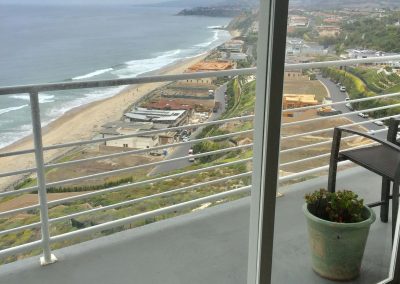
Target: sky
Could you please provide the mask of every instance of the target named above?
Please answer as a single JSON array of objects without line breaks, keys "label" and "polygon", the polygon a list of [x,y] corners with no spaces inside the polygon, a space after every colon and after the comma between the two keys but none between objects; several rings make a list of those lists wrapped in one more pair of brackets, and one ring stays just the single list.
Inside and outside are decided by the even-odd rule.
[{"label": "sky", "polygon": [[168,2],[172,0],[66,0],[12,0],[0,0],[0,4],[42,4],[40,5],[47,4],[55,4],[59,5],[72,4],[151,4],[155,3]]}]

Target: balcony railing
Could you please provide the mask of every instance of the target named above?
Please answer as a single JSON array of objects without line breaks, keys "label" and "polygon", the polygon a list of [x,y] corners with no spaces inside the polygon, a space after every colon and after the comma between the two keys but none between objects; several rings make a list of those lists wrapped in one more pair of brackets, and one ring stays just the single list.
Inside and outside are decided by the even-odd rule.
[{"label": "balcony railing", "polygon": [[[143,154],[152,151],[191,145],[205,141],[226,139],[252,133],[253,129],[202,138],[197,138],[190,141],[157,146],[145,149],[133,150],[70,161],[44,163],[44,151],[103,143],[103,142],[133,137],[145,134],[150,135],[158,134],[167,131],[174,131],[220,125],[233,122],[248,121],[253,121],[255,115],[249,115],[194,124],[178,126],[165,129],[153,130],[122,136],[71,142],[60,144],[43,146],[38,93],[45,91],[53,91],[88,88],[95,88],[155,82],[165,82],[200,78],[243,75],[255,74],[256,68],[243,69],[217,72],[195,73],[175,75],[141,77],[128,79],[61,83],[7,87],[0,88],[0,95],[24,93],[29,93],[32,117],[34,149],[0,153],[0,158],[13,157],[35,153],[36,167],[0,173],[0,178],[12,176],[27,175],[36,173],[38,185],[17,190],[13,190],[0,193],[0,198],[14,196],[26,193],[38,192],[39,200],[38,204],[1,212],[0,219],[13,215],[33,210],[40,210],[40,221],[0,231],[0,236],[19,232],[31,229],[41,229],[41,240],[35,241],[4,249],[0,251],[1,258],[29,251],[41,247],[44,253],[43,264],[51,263],[54,259],[51,254],[50,244],[90,235],[96,232],[102,231],[160,215],[170,213],[241,194],[249,194],[251,190],[251,185],[245,185],[227,190],[222,192],[130,216],[54,236],[50,235],[49,225],[62,221],[67,221],[77,217],[135,204],[154,198],[168,196],[223,182],[252,176],[252,171],[245,172],[174,189],[83,211],[53,218],[49,218],[48,209],[58,205],[65,204],[105,194],[185,176],[197,174],[229,166],[252,162],[252,158],[239,158],[228,162],[161,176],[84,193],[74,196],[48,201],[46,188],[75,183],[94,178],[107,177],[189,159],[188,156],[169,159],[93,174],[51,182],[46,182],[45,175],[47,170],[136,154]],[[322,62],[299,64],[290,64],[286,65],[286,70],[340,66],[347,66],[356,64],[384,62],[394,60],[400,60],[400,56],[391,56],[365,59]],[[400,103],[334,115],[283,123],[282,128],[304,125],[308,123],[325,121],[333,118],[348,117],[360,113],[366,113],[399,107]],[[301,112],[312,109],[398,97],[400,93],[389,94],[291,109],[283,110],[284,114],[290,112]],[[328,167],[327,163],[315,167],[279,177],[280,182],[284,182],[326,171]],[[240,145],[203,153],[195,153],[191,158],[199,158],[239,150],[252,150],[253,143]],[[329,146],[333,140],[329,139],[325,141],[294,147],[282,150],[281,154],[292,153],[316,147]],[[281,136],[281,141],[287,141],[304,136],[325,133],[332,131],[333,127]],[[281,168],[329,157],[329,152],[290,161],[280,164]],[[365,121],[347,123],[346,126],[362,126],[379,120],[383,121],[400,116],[398,114]],[[344,140],[352,140],[355,136],[348,136]],[[378,134],[387,130],[383,129],[374,132]],[[338,165],[346,165],[350,162],[343,162]]]}]

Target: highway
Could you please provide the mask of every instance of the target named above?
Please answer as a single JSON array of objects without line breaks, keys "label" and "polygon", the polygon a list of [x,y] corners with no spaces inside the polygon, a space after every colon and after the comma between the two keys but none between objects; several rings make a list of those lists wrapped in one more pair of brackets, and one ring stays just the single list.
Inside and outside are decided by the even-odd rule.
[{"label": "highway", "polygon": [[[155,175],[160,173],[167,172],[185,167],[190,165],[194,163],[188,161],[188,159],[183,159],[185,160],[175,161],[157,166],[150,171],[149,175]],[[208,121],[213,121],[218,119],[225,110],[225,100],[224,96],[227,88],[227,82],[215,90],[215,101],[221,103],[218,112],[210,114]],[[178,146],[173,149],[171,148],[167,149],[170,151],[165,158],[166,160],[181,157],[187,156],[188,152],[192,145],[181,145],[183,146]],[[190,139],[194,139],[201,131],[203,128],[202,126],[195,131],[191,133]]]}]

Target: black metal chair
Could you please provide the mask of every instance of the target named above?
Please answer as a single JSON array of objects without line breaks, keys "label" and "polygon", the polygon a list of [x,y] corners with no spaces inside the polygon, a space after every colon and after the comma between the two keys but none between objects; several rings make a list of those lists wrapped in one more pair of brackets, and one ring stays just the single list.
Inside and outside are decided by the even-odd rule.
[{"label": "black metal chair", "polygon": [[[373,135],[358,131],[342,127],[336,127],[334,130],[329,169],[328,184],[328,191],[335,192],[336,183],[337,165],[339,161],[349,160],[383,177],[382,178],[381,200],[373,203],[367,204],[370,207],[381,206],[380,211],[380,217],[382,222],[388,222],[389,200],[392,199],[392,236],[394,235],[399,200],[400,170],[400,146],[396,139],[399,124],[400,120],[391,119],[386,140],[381,139]],[[379,143],[379,145],[368,146],[352,150],[346,150],[340,151],[340,143],[343,132],[354,134],[368,138]],[[392,197],[390,194],[390,183],[393,182]]]}]

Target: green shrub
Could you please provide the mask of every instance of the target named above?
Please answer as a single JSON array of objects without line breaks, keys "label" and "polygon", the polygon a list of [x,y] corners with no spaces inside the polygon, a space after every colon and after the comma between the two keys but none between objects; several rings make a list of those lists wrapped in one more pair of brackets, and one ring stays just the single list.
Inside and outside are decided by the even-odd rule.
[{"label": "green shrub", "polygon": [[48,193],[55,193],[74,192],[78,192],[93,191],[108,188],[117,186],[128,183],[133,182],[133,178],[132,177],[128,177],[126,178],[122,178],[117,180],[111,181],[106,181],[102,184],[98,185],[91,185],[75,186],[55,187],[48,187],[47,190]]},{"label": "green shrub", "polygon": [[14,189],[17,190],[27,187],[31,183],[35,180],[30,177],[29,177],[27,178],[18,184],[16,185]]},{"label": "green shrub", "polygon": [[331,193],[324,189],[320,189],[310,194],[306,194],[305,198],[309,212],[317,217],[328,221],[342,223],[351,223],[360,222],[364,220],[362,213],[364,208],[363,199],[359,199],[357,194],[351,191],[344,190]]},{"label": "green shrub", "polygon": [[[195,154],[201,153],[210,152],[229,147],[229,144],[230,143],[226,142],[225,142],[203,141],[193,146],[193,150]],[[217,154],[200,157],[197,159],[202,163],[208,163],[217,159],[223,156],[225,154],[223,153],[219,153],[221,154]]]}]

